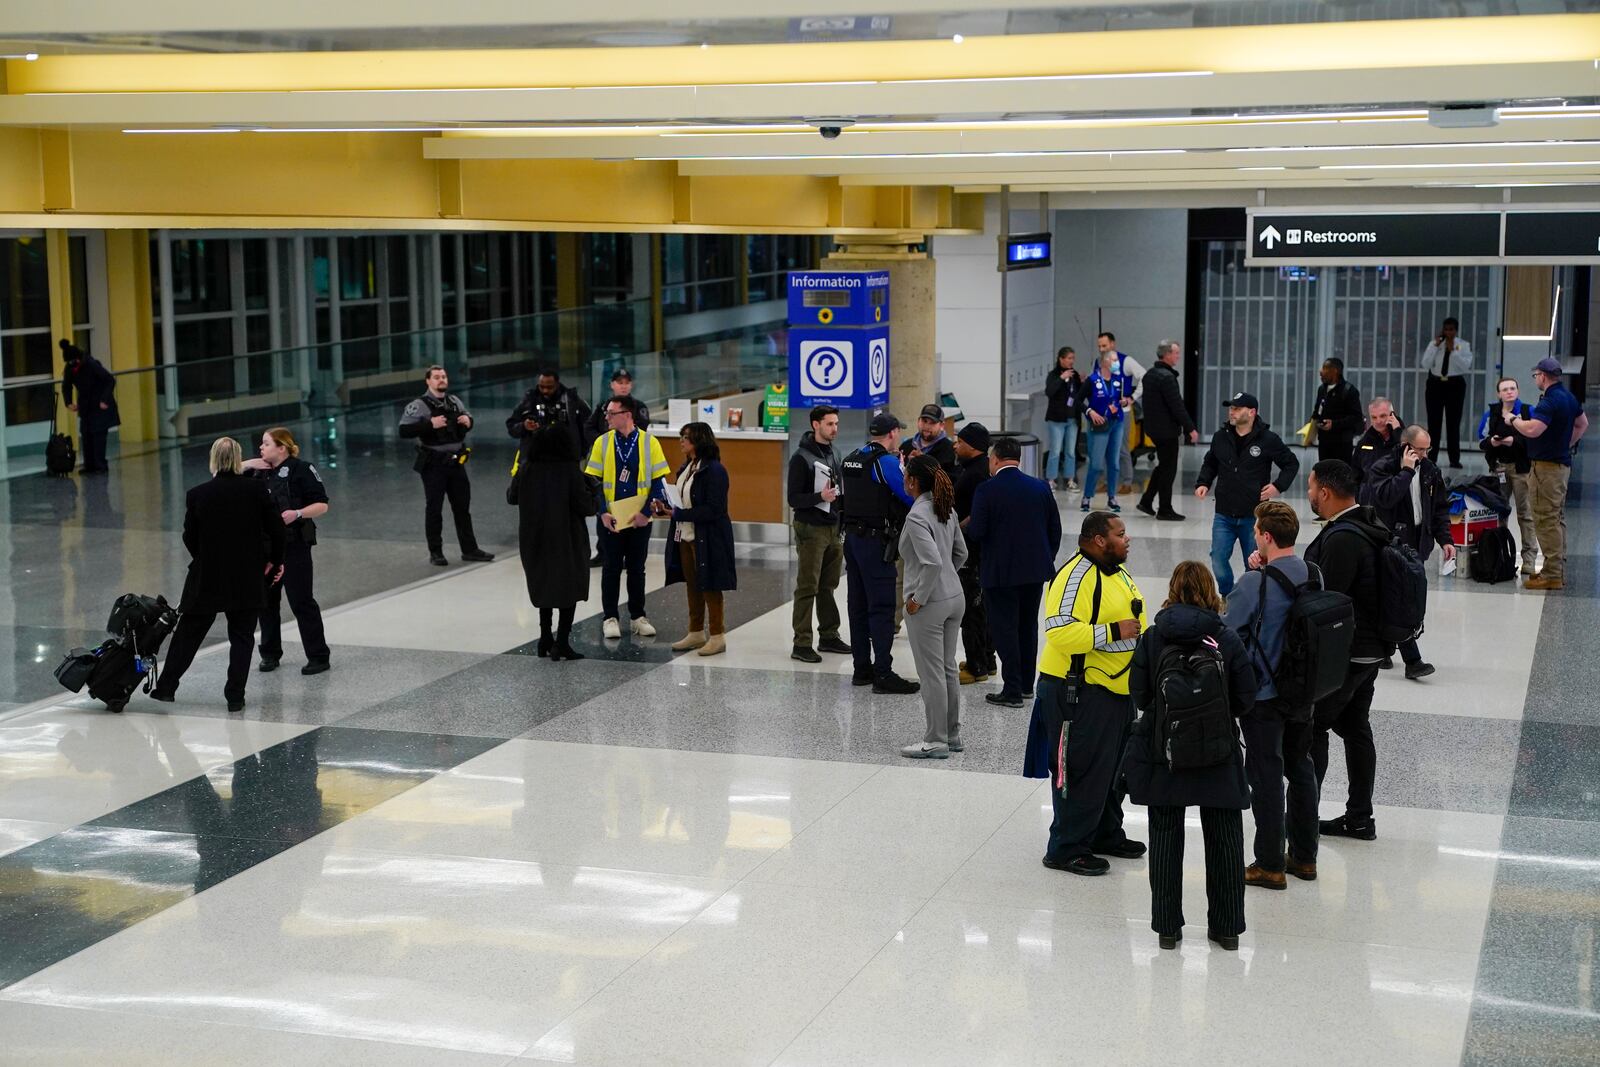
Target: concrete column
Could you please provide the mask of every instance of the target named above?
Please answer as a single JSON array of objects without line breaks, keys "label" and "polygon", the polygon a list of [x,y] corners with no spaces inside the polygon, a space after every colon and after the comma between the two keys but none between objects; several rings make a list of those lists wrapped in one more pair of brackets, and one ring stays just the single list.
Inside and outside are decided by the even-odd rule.
[{"label": "concrete column", "polygon": [[890,277],[890,387],[889,410],[909,426],[914,425],[916,414],[923,405],[937,401],[939,389],[935,336],[936,288],[936,262],[926,254],[873,249],[845,250],[827,256],[820,265],[823,270],[889,271]]}]

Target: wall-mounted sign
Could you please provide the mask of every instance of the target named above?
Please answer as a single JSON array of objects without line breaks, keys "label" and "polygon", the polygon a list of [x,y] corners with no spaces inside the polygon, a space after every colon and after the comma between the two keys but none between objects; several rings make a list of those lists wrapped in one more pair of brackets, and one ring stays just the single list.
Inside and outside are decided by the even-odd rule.
[{"label": "wall-mounted sign", "polygon": [[1600,260],[1600,211],[1543,212],[1507,212],[1506,217],[1504,256],[1509,257],[1529,257],[1543,263],[1575,257],[1591,262]]},{"label": "wall-mounted sign", "polygon": [[1495,209],[1470,211],[1417,208],[1391,212],[1349,212],[1339,209],[1308,208],[1299,211],[1248,209],[1246,266],[1385,265],[1476,265],[1514,263],[1600,263],[1600,211]]},{"label": "wall-mounted sign", "polygon": [[1040,233],[1001,236],[1000,241],[1000,253],[999,270],[1006,271],[1029,269],[1050,266],[1052,262],[1052,234]]}]

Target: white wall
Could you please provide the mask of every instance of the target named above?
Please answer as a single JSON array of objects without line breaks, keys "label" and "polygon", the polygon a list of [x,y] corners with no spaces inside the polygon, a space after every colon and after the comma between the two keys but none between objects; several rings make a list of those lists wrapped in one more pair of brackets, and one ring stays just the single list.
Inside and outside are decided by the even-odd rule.
[{"label": "white wall", "polygon": [[1087,368],[1085,353],[1095,352],[1095,335],[1103,329],[1116,334],[1119,349],[1148,366],[1153,362],[1156,343],[1164,339],[1183,340],[1187,266],[1187,211],[1183,209],[1136,209],[1055,211],[1055,345],[1072,345],[1079,354],[1079,369]]},{"label": "white wall", "polygon": [[[1002,284],[1008,285],[1007,381],[1004,391],[1014,393],[1042,390],[1043,374],[1053,348],[1055,286],[1053,269],[1045,268],[1005,275],[997,271],[998,237],[1002,230],[997,195],[986,198],[984,234],[978,236],[933,238],[929,249],[937,264],[935,332],[940,388],[957,396],[967,420],[981,422],[995,430],[1000,424],[1001,397],[1000,351]],[[1011,232],[1030,232],[1043,229],[1038,210],[1024,211],[1012,210]]]}]

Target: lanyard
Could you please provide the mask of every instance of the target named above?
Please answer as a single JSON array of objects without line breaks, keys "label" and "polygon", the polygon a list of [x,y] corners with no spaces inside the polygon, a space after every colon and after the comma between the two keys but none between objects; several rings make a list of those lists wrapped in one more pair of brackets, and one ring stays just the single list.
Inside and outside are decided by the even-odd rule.
[{"label": "lanyard", "polygon": [[635,431],[632,442],[626,443],[621,435],[616,435],[615,442],[616,451],[618,456],[618,481],[625,482],[632,482],[634,464],[638,449],[639,441],[639,431]]}]

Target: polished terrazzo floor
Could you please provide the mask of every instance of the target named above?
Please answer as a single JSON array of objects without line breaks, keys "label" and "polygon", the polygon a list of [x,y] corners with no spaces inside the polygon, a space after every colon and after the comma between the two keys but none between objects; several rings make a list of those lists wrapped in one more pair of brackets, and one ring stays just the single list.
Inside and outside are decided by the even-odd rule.
[{"label": "polished terrazzo floor", "polygon": [[[1277,894],[1250,889],[1241,952],[1224,954],[1206,943],[1199,827],[1191,823],[1185,872],[1190,927],[1180,952],[1159,953],[1150,931],[1145,863],[1115,861],[1109,878],[1079,880],[1038,865],[1050,811],[1044,784],[1018,775],[1027,719],[965,690],[965,753],[944,763],[907,764],[895,748],[921,734],[919,702],[851,687],[844,656],[813,666],[789,661],[787,549],[743,548],[725,657],[674,656],[686,606],[651,558],[648,608],[659,638],[603,643],[595,601],[582,607],[574,642],[593,658],[556,665],[532,655],[537,620],[522,596],[512,513],[499,501],[502,446],[488,433],[475,472],[479,536],[501,560],[435,572],[420,549],[420,493],[390,430],[360,419],[307,430],[335,503],[316,554],[335,671],[308,679],[291,670],[252,676],[245,714],[228,716],[221,697],[223,656],[203,652],[171,706],[137,697],[121,717],[57,690],[49,672],[63,648],[92,641],[112,595],[127,588],[176,594],[185,561],[174,531],[204,456],[176,450],[123,461],[108,480],[0,482],[6,549],[0,568],[0,974],[0,1064],[656,1064],[1212,1064],[1244,1059],[1357,1064],[1591,1064],[1600,1058],[1600,743],[1596,476],[1580,465],[1573,484],[1568,590],[1552,596],[1437,577],[1424,651],[1440,672],[1422,683],[1384,674],[1373,712],[1380,753],[1377,842],[1324,841],[1319,880]],[[1210,510],[1190,500],[1188,524],[1155,524],[1130,511],[1134,573],[1155,602],[1175,561],[1206,556]],[[1337,813],[1345,784],[1336,755],[1323,810]],[[1144,809],[1128,807],[1130,833],[1144,836]]]}]

